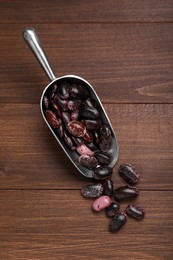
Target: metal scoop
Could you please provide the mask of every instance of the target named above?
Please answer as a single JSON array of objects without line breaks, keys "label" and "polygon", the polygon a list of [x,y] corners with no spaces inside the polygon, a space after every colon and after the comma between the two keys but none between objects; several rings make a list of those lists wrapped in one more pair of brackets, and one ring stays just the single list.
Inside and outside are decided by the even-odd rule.
[{"label": "metal scoop", "polygon": [[40,106],[42,115],[46,123],[54,136],[66,154],[81,174],[89,178],[93,178],[93,172],[94,171],[80,165],[78,161],[79,155],[76,151],[71,151],[65,144],[63,139],[57,136],[50,125],[46,119],[44,114],[43,103],[43,99],[46,94],[55,82],[57,84],[63,81],[67,81],[67,82],[79,84],[85,86],[89,93],[91,99],[95,101],[99,109],[100,117],[103,123],[109,125],[111,129],[112,133],[111,146],[107,153],[111,159],[111,161],[108,166],[112,168],[116,164],[118,157],[118,146],[117,139],[112,126],[109,119],[99,98],[92,86],[84,79],[78,76],[74,75],[68,75],[56,78],[52,70],[47,58],[40,41],[36,33],[35,29],[31,28],[25,29],[23,34],[24,38],[33,52],[46,73],[51,82],[48,85],[43,91],[40,102]]}]

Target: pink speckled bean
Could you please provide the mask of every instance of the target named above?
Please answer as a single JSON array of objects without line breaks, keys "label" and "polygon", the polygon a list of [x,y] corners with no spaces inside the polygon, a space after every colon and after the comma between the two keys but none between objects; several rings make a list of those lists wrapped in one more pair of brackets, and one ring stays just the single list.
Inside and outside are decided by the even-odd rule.
[{"label": "pink speckled bean", "polygon": [[89,149],[85,144],[81,144],[76,147],[76,151],[81,155],[89,155],[91,156],[95,153]]},{"label": "pink speckled bean", "polygon": [[100,211],[105,208],[109,207],[112,202],[110,198],[110,197],[103,195],[105,196],[102,196],[95,200],[92,205],[92,209],[95,211]]}]

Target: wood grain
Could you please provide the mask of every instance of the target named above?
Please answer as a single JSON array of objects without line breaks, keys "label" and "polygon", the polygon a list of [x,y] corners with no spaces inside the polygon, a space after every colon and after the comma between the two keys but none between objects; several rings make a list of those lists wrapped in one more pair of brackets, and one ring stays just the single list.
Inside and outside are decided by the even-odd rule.
[{"label": "wood grain", "polygon": [[[5,260],[57,260],[79,259],[146,260],[172,260],[173,252],[173,223],[172,219],[173,177],[173,75],[173,4],[171,0],[128,0],[87,1],[67,0],[20,1],[0,0],[0,47],[1,53],[0,72],[0,259]],[[146,218],[140,222],[128,218],[127,224],[116,234],[109,233],[108,228],[110,222],[103,211],[96,215],[91,209],[92,200],[86,200],[80,194],[81,187],[90,181],[79,174],[60,148],[44,122],[40,113],[39,102],[42,91],[49,81],[21,36],[25,27],[32,27],[36,28],[56,75],[76,74],[83,77],[91,83],[102,101],[117,135],[120,149],[119,159],[113,173],[114,187],[126,184],[117,174],[119,165],[123,162],[131,162],[142,172],[139,184],[140,196],[133,203],[141,205],[146,211]],[[120,204],[122,213],[130,202],[125,202]]]},{"label": "wood grain", "polygon": [[[1,106],[0,119],[1,131],[0,129],[1,145],[0,156],[2,160],[0,165],[1,169],[1,189],[7,189],[12,188],[16,189],[63,188],[68,189],[79,188],[83,185],[84,181],[77,173],[77,171],[59,146],[48,128],[44,122],[41,115],[39,106],[32,104],[4,104]],[[166,104],[160,105],[154,104],[143,104],[119,105],[105,104],[105,108],[109,116],[118,138],[120,150],[120,154],[118,163],[114,170],[113,178],[117,186],[123,183],[117,174],[119,164],[129,161],[137,166],[142,173],[140,188],[145,189],[172,189],[173,153],[172,141],[173,139],[173,104]]]},{"label": "wood grain", "polygon": [[96,1],[88,0],[89,1],[81,0],[67,0],[63,1],[59,0],[54,0],[50,2],[49,0],[36,1],[29,0],[24,2],[21,0],[9,1],[11,0],[0,0],[1,12],[1,20],[6,23],[13,22],[23,23],[24,22],[30,22],[30,24],[34,22],[45,23],[74,22],[120,22],[163,22],[167,21],[168,22],[173,21],[173,9],[171,0],[149,0],[151,1],[145,0],[141,1],[135,0],[108,0],[104,1],[94,0]]},{"label": "wood grain", "polygon": [[[112,259],[123,259],[128,256],[128,259],[171,259],[173,251],[172,240],[172,227],[173,223],[172,216],[173,213],[171,196],[173,192],[165,192],[158,191],[142,192],[136,202],[143,206],[146,212],[146,216],[144,220],[139,222],[129,218],[125,226],[118,233],[112,234],[108,232],[108,226],[111,220],[106,217],[104,211],[97,214],[91,211],[91,206],[92,200],[83,199],[80,195],[79,191],[55,191],[0,191],[0,224],[0,234],[1,240],[0,249],[0,259],[27,259],[38,259],[86,259],[92,257],[95,259]],[[126,208],[127,203],[123,203],[121,207],[122,212]],[[170,247],[165,252],[165,246]],[[159,249],[157,246],[159,240]]]},{"label": "wood grain", "polygon": [[[83,77],[91,83],[103,102],[116,103],[173,103],[173,90],[172,86],[173,78],[173,23],[165,24],[70,24],[32,24],[37,30],[56,74],[59,76],[70,74],[75,74]],[[0,47],[2,51],[1,56],[0,71],[1,69],[0,80],[1,102],[11,102],[38,103],[42,92],[49,82],[49,81],[26,44],[23,39],[22,33],[27,24],[22,24],[6,25],[1,25],[0,43]],[[13,39],[13,44],[8,43],[10,38]]]}]

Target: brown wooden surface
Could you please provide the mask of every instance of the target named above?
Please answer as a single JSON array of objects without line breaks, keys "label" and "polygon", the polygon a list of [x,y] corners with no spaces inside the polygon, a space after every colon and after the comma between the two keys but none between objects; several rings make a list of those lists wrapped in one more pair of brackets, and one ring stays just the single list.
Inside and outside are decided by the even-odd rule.
[{"label": "brown wooden surface", "polygon": [[[168,260],[173,258],[173,212],[172,208],[173,190],[173,38],[173,2],[157,0],[122,1],[118,0],[96,1],[20,1],[0,0],[0,102],[0,260],[51,259],[139,259]],[[120,149],[119,159],[114,169],[113,179],[115,187],[126,183],[117,175],[118,167],[122,162],[132,162],[142,173],[139,185],[140,194],[136,202],[146,209],[146,217],[141,223],[132,219],[116,234],[109,233],[108,226],[110,221],[103,212],[96,214],[91,211],[91,201],[81,197],[79,189],[89,181],[77,173],[74,167],[64,154],[42,119],[39,106],[40,95],[49,81],[21,36],[23,29],[29,26],[36,28],[52,65],[57,76],[75,74],[83,77],[91,83],[97,92],[109,116],[118,138]],[[128,202],[121,204],[121,212],[127,207]]]}]

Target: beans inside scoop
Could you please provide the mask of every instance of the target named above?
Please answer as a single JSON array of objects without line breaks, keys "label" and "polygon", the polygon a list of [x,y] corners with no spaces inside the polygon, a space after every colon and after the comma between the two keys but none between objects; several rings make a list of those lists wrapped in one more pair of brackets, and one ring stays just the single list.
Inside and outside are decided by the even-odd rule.
[{"label": "beans inside scoop", "polygon": [[63,140],[65,146],[70,150],[78,154],[78,159],[76,163],[79,163],[80,165],[93,171],[93,178],[98,179],[106,178],[112,174],[112,168],[108,166],[112,159],[108,153],[111,147],[112,132],[110,126],[104,123],[100,115],[99,107],[96,103],[90,96],[88,89],[82,85],[74,83],[71,84],[65,81],[58,83],[54,83],[46,93],[43,98],[43,111],[46,119],[56,135]]}]

